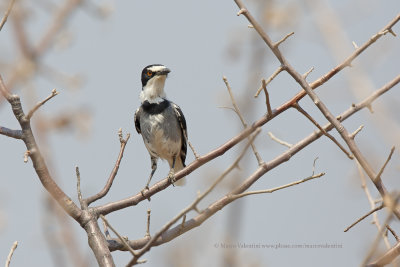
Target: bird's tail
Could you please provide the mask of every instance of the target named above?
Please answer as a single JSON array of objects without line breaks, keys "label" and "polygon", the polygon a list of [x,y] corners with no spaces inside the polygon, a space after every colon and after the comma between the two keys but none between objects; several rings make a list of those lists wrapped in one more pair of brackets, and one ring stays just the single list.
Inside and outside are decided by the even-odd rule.
[{"label": "bird's tail", "polygon": [[[181,159],[182,158],[178,158],[175,163],[175,167],[174,169],[175,173],[176,173],[181,170],[185,167]],[[180,186],[184,186],[186,184],[186,180],[184,176],[183,178],[182,178],[174,183],[175,185]]]}]

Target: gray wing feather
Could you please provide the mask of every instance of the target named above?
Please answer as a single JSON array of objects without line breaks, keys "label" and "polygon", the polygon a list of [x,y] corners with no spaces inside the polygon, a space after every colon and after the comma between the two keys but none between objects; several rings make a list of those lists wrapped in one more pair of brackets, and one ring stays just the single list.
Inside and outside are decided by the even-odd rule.
[{"label": "gray wing feather", "polygon": [[137,134],[141,134],[140,124],[140,120],[141,110],[142,109],[138,108],[135,113],[134,116],[135,127],[137,132],[139,133]]},{"label": "gray wing feather", "polygon": [[172,107],[175,113],[178,120],[182,135],[182,145],[180,155],[183,165],[183,166],[187,166],[185,164],[186,155],[187,151],[187,138],[188,138],[187,134],[187,130],[186,121],[182,111],[179,106],[174,103],[171,102]]}]

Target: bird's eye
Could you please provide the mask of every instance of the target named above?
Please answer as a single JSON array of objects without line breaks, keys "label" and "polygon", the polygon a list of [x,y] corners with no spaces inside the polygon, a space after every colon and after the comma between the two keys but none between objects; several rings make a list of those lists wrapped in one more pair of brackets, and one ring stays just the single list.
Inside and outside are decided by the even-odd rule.
[{"label": "bird's eye", "polygon": [[148,76],[152,76],[153,74],[153,72],[149,70],[148,69],[147,74]]}]

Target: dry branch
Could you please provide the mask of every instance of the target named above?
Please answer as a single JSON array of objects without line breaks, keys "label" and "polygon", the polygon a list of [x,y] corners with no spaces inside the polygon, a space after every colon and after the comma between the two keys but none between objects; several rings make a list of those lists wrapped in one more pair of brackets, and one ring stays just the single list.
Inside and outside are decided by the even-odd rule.
[{"label": "dry branch", "polygon": [[[287,161],[299,151],[319,138],[323,135],[321,131],[317,132],[314,132],[293,146],[285,152],[269,162],[264,163],[250,176],[236,188],[225,196],[209,205],[209,206],[192,219],[186,221],[184,226],[179,225],[164,232],[158,239],[154,241],[153,246],[157,246],[163,244],[172,240],[184,233],[199,226],[214,214],[233,201],[233,198],[229,198],[228,196],[242,193],[254,183],[258,179],[267,172],[272,169]],[[339,116],[340,120],[342,121],[347,119],[362,109],[365,108],[380,96],[392,88],[400,82],[400,75],[376,91],[368,97],[356,105],[353,105]],[[130,240],[129,243],[132,248],[137,249],[143,248],[149,240],[146,238],[136,240]],[[111,251],[118,250],[124,250],[124,246],[116,240],[109,240],[109,247]],[[108,212],[112,207],[113,203],[112,203],[96,208],[98,212],[104,211]],[[331,131],[334,127],[329,123],[323,127],[325,131]],[[167,178],[153,186],[150,190],[163,182],[167,182]],[[141,197],[140,193],[135,196],[137,199]],[[128,200],[123,200],[123,204],[127,204]]]},{"label": "dry branch", "polygon": [[[261,26],[244,6],[241,0],[234,0],[240,9],[246,10],[243,14],[254,27],[257,32],[274,54],[286,71],[306,92],[320,111],[325,117],[336,129],[346,143],[353,155],[358,161],[374,184],[382,197],[386,196],[388,194],[385,187],[380,179],[374,179],[377,177],[373,169],[358,147],[345,127],[336,118],[330,111],[313,90],[312,85],[308,84],[302,75],[301,75],[290,65],[277,46],[274,45],[268,35],[264,31]],[[381,36],[387,33],[392,26],[379,33],[372,38],[376,40]],[[400,213],[396,209],[394,212],[395,216],[400,219]],[[395,19],[395,23],[400,19],[400,15]],[[352,61],[347,61],[348,66]]]}]

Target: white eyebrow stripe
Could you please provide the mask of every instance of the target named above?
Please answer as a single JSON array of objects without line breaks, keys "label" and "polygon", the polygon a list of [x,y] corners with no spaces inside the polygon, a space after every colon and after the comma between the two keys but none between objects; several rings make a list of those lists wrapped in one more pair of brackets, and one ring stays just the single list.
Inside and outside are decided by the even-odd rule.
[{"label": "white eyebrow stripe", "polygon": [[166,69],[166,67],[162,65],[155,65],[157,66],[153,66],[147,69],[151,70],[149,71],[156,72],[161,71],[165,69]]}]

